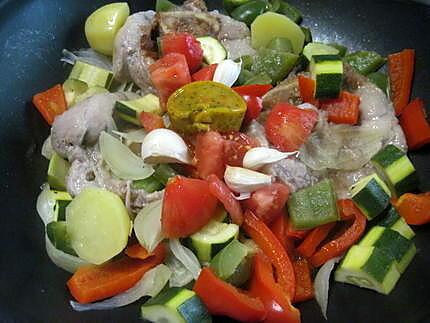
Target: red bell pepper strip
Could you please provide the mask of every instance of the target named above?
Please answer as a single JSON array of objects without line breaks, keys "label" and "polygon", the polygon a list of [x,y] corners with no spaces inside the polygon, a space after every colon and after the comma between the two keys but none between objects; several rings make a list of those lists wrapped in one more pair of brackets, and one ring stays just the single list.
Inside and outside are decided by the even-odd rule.
[{"label": "red bell pepper strip", "polygon": [[415,225],[420,225],[425,224],[430,222],[430,192],[425,192],[427,193],[417,194],[407,193],[402,195],[397,201],[393,202],[393,204],[401,216],[405,219],[408,224]]},{"label": "red bell pepper strip", "polygon": [[315,252],[317,248],[321,243],[328,235],[331,230],[335,225],[335,223],[329,223],[324,225],[317,227],[310,232],[301,243],[297,248],[297,252],[303,257],[310,258]]},{"label": "red bell pepper strip", "polygon": [[357,242],[364,232],[366,227],[366,218],[357,207],[353,204],[352,200],[342,200],[338,205],[342,220],[354,219],[352,225],[341,235],[337,238],[325,244],[310,258],[311,264],[315,267],[319,267],[332,258],[342,255],[350,246]]},{"label": "red bell pepper strip", "polygon": [[275,236],[280,242],[291,258],[292,255],[292,251],[293,253],[294,246],[293,242],[291,238],[287,236],[287,226],[288,224],[287,219],[284,213],[285,212],[280,212],[279,216],[275,217],[275,220],[270,224],[270,228],[273,233]]},{"label": "red bell pepper strip", "polygon": [[49,125],[52,125],[56,116],[61,115],[67,109],[67,105],[64,93],[62,86],[58,84],[44,92],[39,93],[33,96],[33,100],[32,101],[34,105]]},{"label": "red bell pepper strip", "polygon": [[288,219],[288,215],[287,217],[287,224],[286,233],[287,237],[295,239],[300,240],[304,239],[310,231],[311,230],[296,230],[293,226],[292,222]]},{"label": "red bell pepper strip", "polygon": [[140,122],[143,128],[148,132],[152,131],[153,130],[161,128],[165,128],[164,122],[162,117],[156,114],[147,112],[141,112],[139,116]]},{"label": "red bell pepper strip", "polygon": [[415,53],[414,49],[406,49],[400,52],[392,54],[388,56],[388,69],[390,82],[391,96],[394,106],[396,115],[399,116],[408,103],[409,101],[411,90],[414,71]]},{"label": "red bell pepper strip", "polygon": [[261,97],[269,91],[273,86],[269,84],[263,85],[256,84],[254,85],[246,85],[232,88],[236,93],[240,94],[245,101],[247,105],[247,110],[244,119],[244,123],[248,123],[253,120],[258,118],[263,108],[263,101]]},{"label": "red bell pepper strip", "polygon": [[293,263],[296,279],[296,289],[295,296],[293,300],[293,303],[303,302],[314,298],[315,294],[314,293],[314,289],[312,280],[311,275],[311,269],[309,265],[308,260],[304,258],[299,257],[293,261]]},{"label": "red bell pepper strip", "polygon": [[200,274],[193,288],[196,293],[201,299],[206,306],[210,314],[227,316],[236,320],[243,322],[258,322],[262,320],[266,317],[266,310],[261,300],[250,296],[241,291],[230,284],[220,279],[207,267],[202,269]]},{"label": "red bell pepper strip", "polygon": [[356,125],[359,120],[360,111],[359,107],[360,103],[360,99],[358,96],[342,90],[338,99],[325,100],[321,102],[321,109],[326,110],[328,114],[328,121],[338,124],[345,124]]},{"label": "red bell pepper strip", "polygon": [[414,150],[419,148],[426,144],[430,143],[430,125],[426,117],[426,112],[423,100],[419,99],[415,99],[406,106],[403,111],[400,117],[400,124],[405,134],[407,141],[409,150]]},{"label": "red bell pepper strip", "polygon": [[202,68],[191,76],[193,81],[212,81],[215,73],[216,67],[217,69],[218,64],[213,64]]},{"label": "red bell pepper strip", "polygon": [[223,205],[226,210],[229,214],[231,218],[233,223],[240,225],[243,223],[243,214],[241,206],[239,202],[233,197],[232,193],[226,184],[217,177],[216,175],[212,174],[207,177],[207,181],[209,182],[209,190]]},{"label": "red bell pepper strip", "polygon": [[312,104],[313,105],[317,107],[321,106],[320,105],[320,101],[314,97],[316,82],[311,78],[306,77],[303,75],[298,75],[298,80],[300,96],[301,97],[303,102]]},{"label": "red bell pepper strip", "polygon": [[263,252],[271,261],[276,270],[278,282],[291,300],[295,296],[295,278],[293,266],[288,254],[279,241],[269,228],[257,217],[251,211],[247,210],[245,214],[244,222],[242,227],[248,236],[250,236]]},{"label": "red bell pepper strip", "polygon": [[152,254],[154,253],[150,253],[143,247],[138,243],[134,243],[136,244],[130,245],[125,249],[125,253],[129,258],[144,260],[154,255]]},{"label": "red bell pepper strip", "polygon": [[251,85],[246,85],[234,87],[232,89],[239,94],[243,96],[244,95],[254,96],[259,97],[263,97],[267,92],[273,88],[274,87],[270,84],[255,84]]},{"label": "red bell pepper strip", "polygon": [[250,294],[262,300],[267,312],[267,316],[264,321],[266,323],[300,323],[300,311],[293,307],[290,300],[284,292],[282,288],[275,280],[272,266],[270,262],[264,254],[259,253],[254,256],[253,263],[252,274],[249,286],[249,290]]}]

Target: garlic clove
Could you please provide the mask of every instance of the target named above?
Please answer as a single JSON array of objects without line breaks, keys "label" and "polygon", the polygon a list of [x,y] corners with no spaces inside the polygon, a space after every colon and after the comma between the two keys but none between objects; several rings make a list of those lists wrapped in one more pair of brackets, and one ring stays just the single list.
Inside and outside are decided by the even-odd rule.
[{"label": "garlic clove", "polygon": [[242,63],[241,62],[237,63],[232,60],[228,59],[219,63],[216,69],[214,74],[213,81],[225,84],[227,86],[231,87],[237,80],[239,76],[241,71],[241,67]]},{"label": "garlic clove", "polygon": [[249,149],[244,157],[243,162],[243,167],[253,170],[257,170],[268,164],[274,163],[293,155],[297,155],[298,152],[282,152],[278,150],[270,148],[264,147],[258,147]]},{"label": "garlic clove", "polygon": [[272,176],[244,168],[238,167],[227,166],[226,170],[224,174],[224,179],[228,187],[233,191],[237,193],[250,193],[255,191],[260,188],[265,186],[271,184],[273,180]]}]

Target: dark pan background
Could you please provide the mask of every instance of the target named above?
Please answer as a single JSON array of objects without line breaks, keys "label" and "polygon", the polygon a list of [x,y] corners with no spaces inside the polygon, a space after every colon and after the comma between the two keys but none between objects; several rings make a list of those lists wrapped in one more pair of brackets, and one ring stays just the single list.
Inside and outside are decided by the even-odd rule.
[{"label": "dark pan background", "polygon": [[[64,284],[70,275],[51,264],[45,253],[42,224],[36,213],[35,204],[40,184],[44,182],[47,163],[40,155],[41,144],[48,134],[49,129],[29,101],[34,94],[64,80],[67,71],[59,60],[62,48],[75,49],[87,46],[84,39],[83,24],[88,14],[107,1],[95,0],[17,0],[0,2],[0,216],[0,322],[139,322],[139,303],[112,311],[77,313],[72,311],[68,304],[70,297]],[[343,42],[350,50],[371,49],[386,54],[406,48],[415,48],[417,55],[415,83],[413,97],[421,97],[430,103],[430,52],[430,8],[411,2],[401,2],[369,0],[356,1],[324,0],[305,1],[291,0],[304,14],[304,25],[311,27],[316,40]],[[417,228],[418,233],[415,239],[419,252],[391,295],[387,297],[367,290],[336,283],[330,289],[329,322],[344,323],[382,322],[419,323],[430,322],[430,227]],[[423,190],[430,190],[430,146],[411,155],[420,175]],[[304,323],[324,322],[316,302],[308,302],[300,306]],[[133,12],[154,7],[154,1],[129,1]],[[209,1],[211,9],[219,8],[221,1]]]}]

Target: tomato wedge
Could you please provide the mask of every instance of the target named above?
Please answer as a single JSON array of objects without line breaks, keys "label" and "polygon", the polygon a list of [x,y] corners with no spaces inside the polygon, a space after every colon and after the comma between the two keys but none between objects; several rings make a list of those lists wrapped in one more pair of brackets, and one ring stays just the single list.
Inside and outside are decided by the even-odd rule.
[{"label": "tomato wedge", "polygon": [[254,139],[241,132],[232,131],[223,134],[223,138],[225,139],[224,152],[225,164],[232,166],[242,167],[243,163],[243,159],[247,151],[252,148],[260,146],[256,139]]},{"label": "tomato wedge", "polygon": [[218,64],[213,64],[202,68],[198,71],[192,75],[193,82],[194,81],[212,81],[215,73],[216,67],[217,69]]},{"label": "tomato wedge", "polygon": [[193,288],[196,293],[201,299],[206,306],[210,314],[227,316],[236,320],[243,322],[258,322],[262,320],[266,317],[266,311],[264,306],[260,299],[252,297],[248,295],[231,285],[221,280],[207,267],[202,269],[202,270]]},{"label": "tomato wedge", "polygon": [[162,230],[165,236],[169,238],[175,238],[186,237],[198,231],[207,224],[215,213],[217,205],[217,200],[210,192],[208,182],[203,180],[187,178],[181,176],[177,176],[168,182],[165,191],[163,202],[161,223],[162,221]]},{"label": "tomato wedge", "polygon": [[219,133],[215,131],[210,131],[202,134],[198,134],[196,139],[195,150],[196,167],[200,178],[205,179],[210,175],[214,174],[220,178],[223,178],[225,169],[224,155],[225,141]]}]

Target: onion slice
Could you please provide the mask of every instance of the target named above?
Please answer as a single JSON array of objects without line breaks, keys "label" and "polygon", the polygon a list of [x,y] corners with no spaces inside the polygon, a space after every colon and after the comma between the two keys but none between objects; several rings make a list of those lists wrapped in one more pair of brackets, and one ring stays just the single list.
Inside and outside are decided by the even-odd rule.
[{"label": "onion slice", "polygon": [[80,258],[66,253],[62,251],[57,249],[51,242],[47,235],[45,235],[45,243],[46,251],[49,257],[54,264],[63,269],[73,274],[78,268],[82,266],[89,265],[89,263]]},{"label": "onion slice", "polygon": [[238,195],[234,195],[236,194],[231,193],[233,197],[234,198],[239,201],[245,200],[250,198],[251,197],[251,193],[247,192],[248,193],[241,193]]},{"label": "onion slice", "polygon": [[158,200],[148,204],[139,212],[134,221],[134,231],[137,238],[139,242],[148,252],[152,252],[157,246],[164,238],[162,233],[161,222],[162,204],[162,200]]},{"label": "onion slice", "polygon": [[55,216],[54,208],[56,203],[55,197],[55,193],[50,190],[50,185],[46,183],[41,186],[42,190],[37,199],[36,208],[39,215],[45,226],[49,223],[57,220]]},{"label": "onion slice", "polygon": [[100,151],[103,159],[115,175],[120,178],[126,180],[138,180],[147,178],[152,175],[154,171],[152,167],[144,163],[142,159],[137,156],[125,145],[119,140],[105,132],[102,132],[99,138]]},{"label": "onion slice", "polygon": [[119,137],[120,140],[125,143],[125,145],[129,146],[134,143],[142,143],[147,133],[142,129],[138,129],[140,130],[135,130],[128,132],[112,131],[112,133]]},{"label": "onion slice", "polygon": [[172,274],[169,280],[169,287],[182,287],[186,285],[192,281],[193,280],[193,276],[191,272],[173,255],[170,255],[167,259],[166,264],[169,268],[171,270]]},{"label": "onion slice", "polygon": [[180,243],[178,239],[169,239],[169,247],[172,253],[191,273],[194,279],[197,279],[199,275],[201,270],[201,266],[197,258],[191,250],[185,247]]},{"label": "onion slice", "polygon": [[54,153],[54,152],[51,141],[51,136],[48,136],[44,142],[42,146],[41,152],[42,156],[49,160],[51,159]]},{"label": "onion slice", "polygon": [[242,63],[241,62],[237,63],[232,60],[228,59],[219,63],[216,69],[214,74],[213,81],[225,84],[227,86],[231,87],[237,80],[239,76],[241,71],[241,67]]},{"label": "onion slice", "polygon": [[70,304],[75,311],[102,310],[107,310],[128,305],[136,301],[145,296],[149,296],[153,297],[159,294],[168,281],[171,275],[171,270],[163,264],[161,264],[146,272],[143,276],[134,286],[122,293],[103,301],[90,304],[81,304],[74,301],[70,301]]}]

